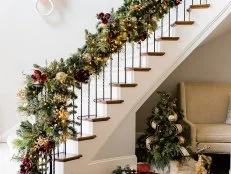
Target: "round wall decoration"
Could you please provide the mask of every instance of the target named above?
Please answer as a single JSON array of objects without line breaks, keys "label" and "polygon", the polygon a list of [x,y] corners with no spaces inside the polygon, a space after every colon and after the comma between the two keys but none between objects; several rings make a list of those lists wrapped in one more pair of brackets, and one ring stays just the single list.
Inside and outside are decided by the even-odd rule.
[{"label": "round wall decoration", "polygon": [[54,10],[54,4],[53,0],[36,0],[36,11],[37,11],[39,15],[43,16],[47,16],[51,14]]}]

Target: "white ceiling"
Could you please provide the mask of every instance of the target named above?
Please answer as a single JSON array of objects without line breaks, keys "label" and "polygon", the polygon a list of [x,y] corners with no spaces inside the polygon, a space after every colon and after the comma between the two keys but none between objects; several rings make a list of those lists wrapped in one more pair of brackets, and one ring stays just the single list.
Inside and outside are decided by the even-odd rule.
[{"label": "white ceiling", "polygon": [[202,45],[206,44],[217,38],[230,32],[231,32],[231,15],[227,16],[217,28],[200,44]]}]

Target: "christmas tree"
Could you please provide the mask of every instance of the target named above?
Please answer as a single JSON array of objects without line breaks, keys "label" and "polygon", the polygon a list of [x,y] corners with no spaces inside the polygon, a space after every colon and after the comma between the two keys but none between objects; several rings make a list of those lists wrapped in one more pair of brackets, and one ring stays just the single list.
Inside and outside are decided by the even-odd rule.
[{"label": "christmas tree", "polygon": [[148,127],[145,132],[145,134],[140,137],[137,142],[139,148],[137,152],[138,161],[142,162],[146,162],[150,163],[157,168],[163,169],[168,166],[171,160],[175,160],[182,161],[185,157],[189,155],[186,149],[190,142],[187,138],[188,131],[189,127],[183,122],[183,116],[184,118],[183,112],[177,105],[177,98],[170,97],[172,96],[166,92],[158,92],[160,97],[160,101],[156,105],[153,110],[151,116],[147,118],[147,123]]}]

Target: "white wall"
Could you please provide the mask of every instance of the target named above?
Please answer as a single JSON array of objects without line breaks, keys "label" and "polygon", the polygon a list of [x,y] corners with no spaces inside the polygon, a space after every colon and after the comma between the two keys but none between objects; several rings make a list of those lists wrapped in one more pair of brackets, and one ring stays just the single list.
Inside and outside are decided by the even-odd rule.
[{"label": "white wall", "polygon": [[[198,48],[175,70],[171,74],[162,84],[157,90],[165,90],[175,95],[177,92],[177,85],[180,81],[197,82],[204,82],[231,83],[231,50],[230,46],[231,40],[231,32],[211,41],[205,45]],[[159,98],[155,92],[143,105],[137,112],[137,124],[136,126],[137,132],[142,132],[146,127],[146,119],[151,113],[152,108],[154,107]]]},{"label": "white wall", "polygon": [[16,93],[22,86],[22,81],[23,79],[22,72],[32,73],[32,66],[34,63],[45,64],[45,60],[51,61],[56,58],[66,58],[77,50],[77,48],[82,46],[84,42],[84,29],[88,29],[94,33],[97,19],[96,18],[96,14],[100,12],[110,12],[111,7],[117,8],[122,4],[123,0],[110,1],[100,0],[95,1],[89,0],[77,1],[79,0],[53,0],[55,4],[55,12],[50,16],[43,18],[36,13],[35,8],[35,0],[0,0],[0,67],[0,80],[1,78],[0,87],[0,135],[15,124],[20,118],[17,112],[17,104]]},{"label": "white wall", "polygon": [[129,114],[123,121],[115,131],[105,143],[103,146],[97,153],[93,160],[96,160],[110,158],[125,156],[131,156],[135,154],[135,123],[135,115],[133,114]]}]

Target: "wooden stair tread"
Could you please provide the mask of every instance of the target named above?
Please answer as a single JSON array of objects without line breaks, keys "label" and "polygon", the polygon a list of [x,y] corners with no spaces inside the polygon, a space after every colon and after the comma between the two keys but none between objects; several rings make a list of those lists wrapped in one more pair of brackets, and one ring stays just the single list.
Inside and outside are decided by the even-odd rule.
[{"label": "wooden stair tread", "polygon": [[177,21],[176,20],[175,25],[192,25],[196,22],[192,21]]},{"label": "wooden stair tread", "polygon": [[160,37],[160,38],[156,40],[169,41],[175,41],[179,40],[179,37],[168,37],[162,36],[164,37]]},{"label": "wooden stair tread", "polygon": [[198,5],[190,5],[190,9],[200,9],[209,8],[210,6],[210,4],[200,4]]},{"label": "wooden stair tread", "polygon": [[135,87],[138,85],[135,83],[111,83],[112,86],[117,87]]},{"label": "wooden stair tread", "polygon": [[[111,118],[109,117],[101,117],[97,118],[96,116],[90,116],[89,118],[87,117],[88,118],[83,118],[83,120],[89,121],[92,122],[96,122],[107,121]],[[93,117],[95,118],[90,118]]]},{"label": "wooden stair tread", "polygon": [[141,71],[146,72],[151,70],[151,68],[146,68],[132,67],[127,67],[126,70],[129,71]]},{"label": "wooden stair tread", "polygon": [[142,56],[161,56],[165,55],[165,52],[149,52],[145,53],[142,53]]},{"label": "wooden stair tread", "polygon": [[83,156],[81,155],[72,154],[66,153],[67,154],[63,153],[58,153],[60,154],[56,154],[55,159],[55,161],[62,162],[66,162],[74,160],[79,159]]},{"label": "wooden stair tread", "polygon": [[97,99],[96,101],[97,103],[108,104],[120,104],[124,102],[124,100],[120,100],[110,99]]},{"label": "wooden stair tread", "polygon": [[91,140],[97,137],[95,136],[97,135],[82,135],[81,137],[77,137],[77,140],[80,141]]}]

